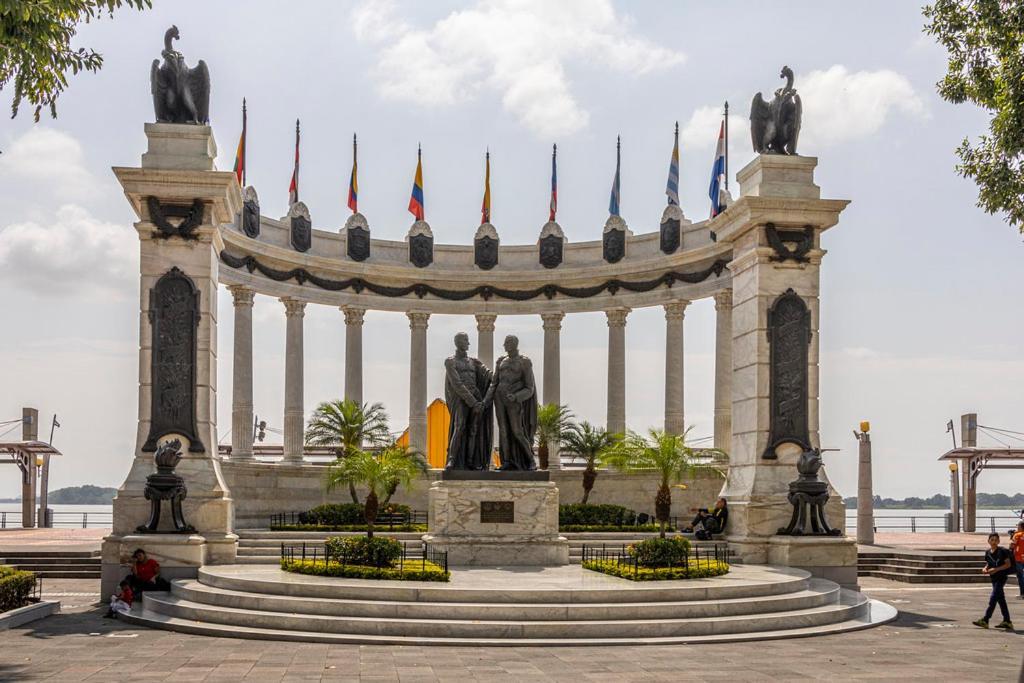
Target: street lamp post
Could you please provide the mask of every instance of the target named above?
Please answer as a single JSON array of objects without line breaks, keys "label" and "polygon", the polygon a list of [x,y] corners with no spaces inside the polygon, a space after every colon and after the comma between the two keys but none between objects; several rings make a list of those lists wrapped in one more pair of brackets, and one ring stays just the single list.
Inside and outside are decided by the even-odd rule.
[{"label": "street lamp post", "polygon": [[873,504],[873,492],[871,458],[870,423],[863,420],[860,424],[860,432],[854,430],[854,434],[859,443],[859,461],[857,507],[857,544],[874,545]]},{"label": "street lamp post", "polygon": [[952,526],[951,531],[958,532],[961,530],[959,492],[958,466],[956,462],[950,462],[949,464],[951,493],[950,498],[951,504]]}]

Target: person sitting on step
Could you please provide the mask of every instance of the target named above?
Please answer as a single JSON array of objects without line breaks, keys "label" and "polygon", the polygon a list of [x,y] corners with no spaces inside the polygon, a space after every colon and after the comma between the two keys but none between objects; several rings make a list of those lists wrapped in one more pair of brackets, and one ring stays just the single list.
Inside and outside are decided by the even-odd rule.
[{"label": "person sitting on step", "polygon": [[159,575],[160,567],[159,563],[155,560],[147,557],[145,551],[140,548],[134,551],[132,555],[133,562],[131,574],[127,579],[136,595],[140,595],[145,591],[170,591],[170,583]]},{"label": "person sitting on step", "polygon": [[134,595],[129,580],[126,578],[119,583],[119,592],[111,596],[110,601],[110,608],[104,618],[115,618],[117,614],[122,614],[130,611],[134,599]]},{"label": "person sitting on step", "polygon": [[691,510],[697,513],[691,524],[692,525],[683,531],[694,533],[699,540],[710,540],[713,534],[720,533],[724,531],[728,518],[727,500],[723,496],[716,501],[713,511],[705,508]]}]

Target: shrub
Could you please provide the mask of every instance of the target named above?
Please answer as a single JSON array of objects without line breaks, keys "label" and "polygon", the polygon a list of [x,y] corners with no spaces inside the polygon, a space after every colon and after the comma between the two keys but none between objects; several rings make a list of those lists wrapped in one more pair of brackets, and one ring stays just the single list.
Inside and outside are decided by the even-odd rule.
[{"label": "shrub", "polygon": [[[575,533],[586,533],[619,532],[626,530],[633,532],[660,532],[660,527],[655,524],[625,526],[611,525],[585,525],[569,524],[559,526],[560,532]],[[674,527],[668,526],[666,531],[675,531]]]},{"label": "shrub", "polygon": [[331,560],[346,564],[362,565],[367,567],[384,568],[392,567],[402,554],[403,546],[399,541],[386,537],[373,537],[358,536],[354,537],[331,537],[325,540],[325,549],[327,557]]},{"label": "shrub", "polygon": [[583,563],[583,568],[630,580],[639,581],[653,581],[687,579],[706,578],[721,576],[729,572],[730,567],[727,563],[715,560],[701,561],[699,565],[695,562],[686,567],[657,568],[649,567],[642,567],[635,568],[628,564],[620,564],[613,560],[594,560]]},{"label": "shrub", "polygon": [[401,569],[384,567],[382,568],[356,565],[325,564],[321,561],[305,560],[290,560],[281,559],[281,570],[309,575],[376,580],[392,580],[446,582],[450,581],[450,574],[440,566],[428,561],[415,560]]},{"label": "shrub", "polygon": [[[360,503],[336,503],[321,505],[299,514],[299,523],[304,524],[324,526],[336,526],[365,525],[364,505]],[[391,514],[408,516],[411,512],[410,506],[391,503],[379,511],[381,515]]]},{"label": "shrub", "polygon": [[15,568],[7,566],[0,566],[0,612],[16,609],[25,605],[36,584],[36,577],[33,572],[16,570]]},{"label": "shrub", "polygon": [[593,525],[623,527],[632,527],[636,522],[636,512],[623,506],[608,504],[569,504],[559,506],[559,522],[560,526],[580,525]]},{"label": "shrub", "polygon": [[627,551],[630,557],[635,558],[641,567],[667,567],[683,563],[689,554],[690,544],[685,538],[677,537],[670,537],[666,538],[650,538],[628,546]]}]

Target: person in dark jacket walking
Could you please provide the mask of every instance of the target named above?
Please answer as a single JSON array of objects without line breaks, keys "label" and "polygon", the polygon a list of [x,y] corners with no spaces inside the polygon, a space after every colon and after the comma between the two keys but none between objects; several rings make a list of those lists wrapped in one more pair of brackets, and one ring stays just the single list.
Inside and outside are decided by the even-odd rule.
[{"label": "person in dark jacket walking", "polygon": [[1000,537],[998,533],[991,533],[988,538],[990,548],[985,554],[985,565],[982,569],[982,573],[989,576],[992,584],[992,589],[987,610],[982,618],[971,623],[982,628],[988,628],[990,619],[994,612],[996,605],[999,606],[1003,620],[995,628],[1015,630],[1010,617],[1004,591],[1005,584],[1009,576],[1013,571],[1014,560],[1009,550],[999,545]]}]

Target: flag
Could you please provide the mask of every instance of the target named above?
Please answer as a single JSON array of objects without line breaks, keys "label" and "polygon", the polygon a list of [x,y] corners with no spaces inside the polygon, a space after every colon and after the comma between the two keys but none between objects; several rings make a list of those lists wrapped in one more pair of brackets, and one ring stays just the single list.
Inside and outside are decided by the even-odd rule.
[{"label": "flag", "polygon": [[557,145],[553,144],[551,178],[551,191],[549,221],[553,222],[556,220],[557,204],[557,172],[556,163]]},{"label": "flag", "polygon": [[482,203],[482,209],[481,224],[490,223],[491,211],[491,205],[490,184],[489,180],[490,176],[489,149],[485,156],[485,185]]},{"label": "flag", "polygon": [[357,197],[358,193],[357,176],[357,141],[355,133],[353,136],[353,161],[348,194],[348,207],[353,213],[357,213]]},{"label": "flag", "polygon": [[669,205],[679,206],[678,184],[679,180],[679,145],[678,147],[679,133],[678,122],[676,122],[675,129],[675,141],[670,163],[666,189],[667,200]]},{"label": "flag", "polygon": [[299,146],[300,136],[299,121],[297,118],[296,123],[295,156],[294,159],[294,169],[289,188],[289,206],[298,202],[299,198]]},{"label": "flag", "polygon": [[711,175],[709,191],[709,195],[711,202],[711,217],[713,218],[721,213],[724,208],[721,204],[720,190],[723,177],[725,176],[725,121],[721,125]]},{"label": "flag", "polygon": [[615,216],[620,216],[620,175],[621,139],[617,136],[616,161],[616,170],[610,195],[609,208],[609,214]]},{"label": "flag", "polygon": [[247,127],[246,116],[246,102],[243,97],[243,106],[242,117],[243,121],[242,130],[236,151],[236,155],[233,169],[240,186],[244,188],[245,178],[245,162],[246,140],[246,131]]},{"label": "flag", "polygon": [[953,431],[954,429],[954,425],[953,420],[949,420],[947,424],[947,427],[946,432],[948,433]]},{"label": "flag", "polygon": [[408,207],[408,211],[413,214],[417,220],[424,220],[424,197],[422,171],[421,150],[418,146],[417,159],[417,165],[410,199]]}]

